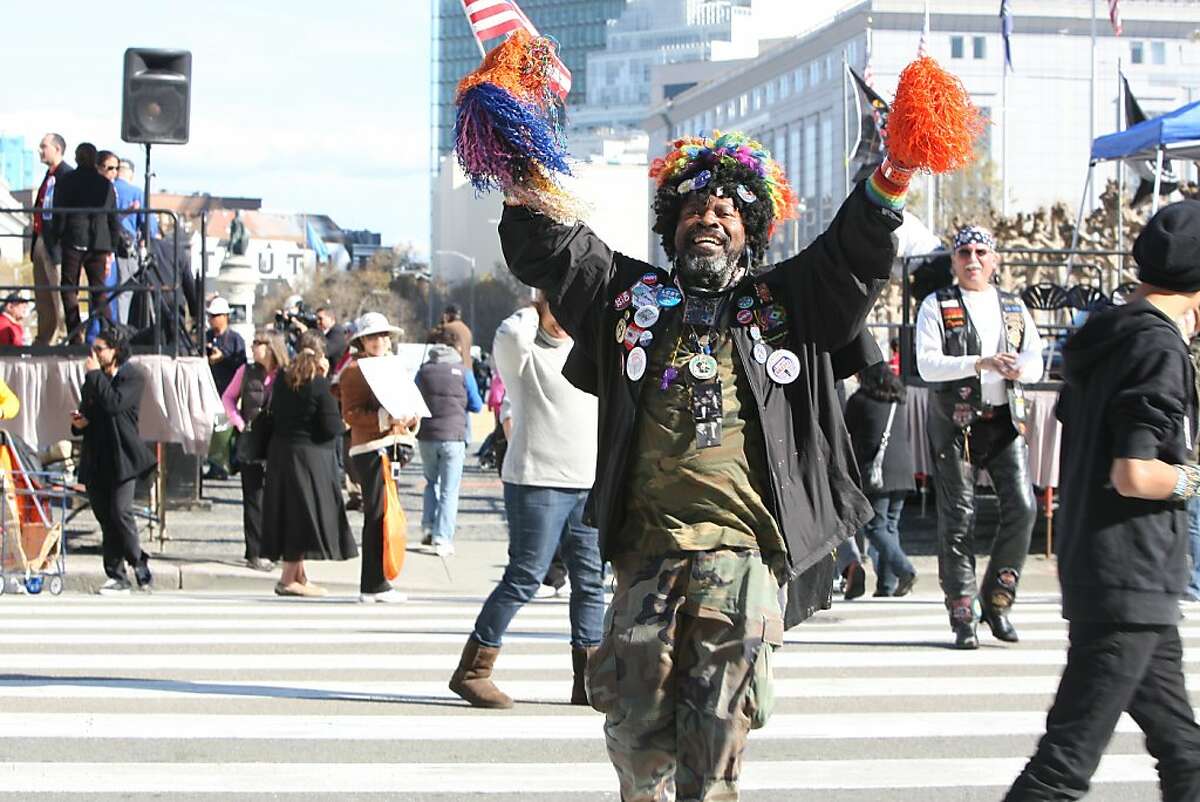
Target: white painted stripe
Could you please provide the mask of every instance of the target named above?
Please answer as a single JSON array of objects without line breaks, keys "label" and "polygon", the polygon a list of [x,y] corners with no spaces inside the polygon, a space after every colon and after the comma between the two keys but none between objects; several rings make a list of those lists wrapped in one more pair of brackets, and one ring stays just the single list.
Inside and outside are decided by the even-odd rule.
[{"label": "white painted stripe", "polygon": [[[377,618],[391,620],[459,616],[473,620],[482,608],[483,600],[476,604],[362,604],[349,600],[326,604],[294,601],[266,602],[255,604],[172,604],[128,605],[127,600],[122,600],[119,612],[115,613],[112,605],[52,604],[0,605],[0,614],[27,616],[45,621],[66,618],[90,618],[89,626],[130,614],[160,618],[219,616],[225,620],[244,616],[256,619],[272,616],[292,618],[335,618],[350,621]],[[568,618],[568,605],[565,598],[560,601],[533,601],[518,611],[517,618]]]},{"label": "white painted stripe", "polygon": [[[424,654],[254,653],[149,653],[138,651],[121,653],[107,650],[103,653],[89,654],[54,652],[0,652],[0,671],[22,675],[31,671],[103,670],[126,671],[190,670],[201,671],[292,670],[325,671],[453,671],[459,659],[458,653]],[[1063,649],[1044,650],[996,647],[967,652],[951,649],[915,649],[893,650],[882,647],[864,651],[814,651],[786,648],[774,654],[773,665],[778,670],[795,669],[951,668],[974,671],[987,666],[1040,667],[1065,665],[1066,653]],[[545,668],[546,654],[504,653],[497,663],[498,670],[513,671]],[[1184,662],[1191,664],[1200,663],[1200,650],[1185,651]],[[546,638],[537,638],[538,643],[546,643]]]},{"label": "white painted stripe", "polygon": [[[262,698],[336,700],[368,700],[395,701],[414,698],[458,700],[446,687],[446,680],[381,682],[367,681],[280,680],[273,678],[225,681],[181,678],[163,679],[100,679],[85,677],[0,678],[0,699],[54,698],[59,699],[137,699],[170,700],[206,698]],[[1049,698],[1056,691],[1060,676],[1016,676],[846,678],[842,679],[801,678],[776,678],[774,685],[776,699],[927,697],[964,698],[1043,696]],[[497,678],[502,690],[522,702],[561,702],[567,697],[570,668],[560,655],[555,661],[548,658],[540,669],[555,676],[540,680],[516,680]],[[1200,687],[1200,673],[1187,676],[1189,687]]]},{"label": "white painted stripe", "polygon": [[[94,619],[72,618],[57,619],[51,622],[34,618],[8,619],[3,622],[2,628],[9,631],[27,631],[40,632],[49,626],[62,630],[80,629],[88,631],[149,631],[169,630],[234,631],[303,630],[307,631],[344,630],[351,627],[357,630],[399,632],[414,629],[425,631],[431,629],[461,631],[464,636],[472,631],[475,618],[366,617],[350,620],[319,618],[306,618],[260,615],[259,617],[233,620],[229,617],[211,618],[174,618],[167,620],[160,618],[125,617],[99,622]],[[569,632],[569,623],[565,613],[557,620],[523,620],[519,617],[510,625],[511,629],[533,629]]]},{"label": "white painted stripe", "polygon": [[[0,763],[0,787],[9,792],[111,794],[115,776],[123,794],[191,794],[210,793],[313,794],[315,788],[326,794],[397,794],[456,793],[468,798],[497,794],[552,794],[617,792],[617,780],[608,763],[402,763],[394,764],[340,763],[255,763],[250,771],[238,763],[162,763],[144,762],[46,763]],[[893,789],[910,788],[1007,787],[1024,766],[1026,758],[955,758],[951,759],[856,760],[746,762],[739,785],[745,791],[784,789]],[[1092,781],[1096,783],[1153,783],[1158,780],[1151,757],[1143,755],[1106,755]]]},{"label": "white painted stripe", "polygon": [[[475,717],[467,728],[459,716],[354,715],[350,716],[265,715],[54,713],[0,713],[0,738],[28,740],[36,738],[106,740],[120,739],[255,740],[444,741],[508,740],[545,741],[603,739],[603,718],[588,709],[577,713],[551,716],[499,715]],[[776,714],[756,736],[757,740],[870,740],[1040,734],[1045,731],[1045,711],[889,712],[874,711],[860,713]],[[1124,714],[1116,727],[1118,733],[1141,733],[1134,721]]]}]

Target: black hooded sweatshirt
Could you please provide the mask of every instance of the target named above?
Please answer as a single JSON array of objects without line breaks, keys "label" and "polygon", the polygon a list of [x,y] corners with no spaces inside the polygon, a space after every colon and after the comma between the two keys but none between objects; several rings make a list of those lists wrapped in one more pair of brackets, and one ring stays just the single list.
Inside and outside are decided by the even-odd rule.
[{"label": "black hooded sweatshirt", "polygon": [[1181,463],[1189,460],[1196,428],[1196,398],[1193,367],[1179,328],[1162,312],[1144,299],[1095,314],[1064,346],[1064,386],[1057,407],[1057,416],[1062,422],[1060,536],[1057,541],[1058,569],[1063,595],[1063,617],[1071,621],[1168,625],[1179,621],[1178,600],[1186,588],[1189,574],[1189,552],[1185,503],[1122,497],[1114,490],[1109,479],[1114,459],[1125,458]]}]

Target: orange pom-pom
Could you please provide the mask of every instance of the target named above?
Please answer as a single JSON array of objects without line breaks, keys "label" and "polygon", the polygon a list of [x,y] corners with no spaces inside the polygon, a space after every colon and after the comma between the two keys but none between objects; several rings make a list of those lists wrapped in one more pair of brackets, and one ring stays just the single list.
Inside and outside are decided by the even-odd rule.
[{"label": "orange pom-pom", "polygon": [[533,38],[523,29],[518,29],[511,34],[507,40],[487,53],[479,67],[464,77],[458,84],[457,91],[459,99],[469,90],[483,83],[489,83],[506,90],[523,100],[527,100],[530,94],[521,71]]},{"label": "orange pom-pom", "polygon": [[978,108],[973,105],[962,82],[927,56],[922,56],[907,66],[900,75],[895,99],[888,117],[886,142],[889,155],[896,162],[908,168],[926,168],[935,173],[946,173],[966,166],[974,160],[974,145],[984,128],[985,120]]}]

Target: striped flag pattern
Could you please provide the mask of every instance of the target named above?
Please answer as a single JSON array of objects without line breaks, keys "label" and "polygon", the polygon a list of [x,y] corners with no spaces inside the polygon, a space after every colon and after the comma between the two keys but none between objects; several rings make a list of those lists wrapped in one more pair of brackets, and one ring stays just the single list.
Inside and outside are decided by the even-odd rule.
[{"label": "striped flag pattern", "polygon": [[[474,35],[481,47],[487,42],[523,28],[535,37],[540,35],[532,22],[519,7],[516,0],[462,0],[465,13]],[[565,100],[571,88],[572,82],[571,73],[556,55],[550,67],[551,86],[556,93]]]},{"label": "striped flag pattern", "polygon": [[1120,36],[1123,31],[1119,8],[1119,0],[1108,0],[1110,22],[1114,31],[1115,35]]}]

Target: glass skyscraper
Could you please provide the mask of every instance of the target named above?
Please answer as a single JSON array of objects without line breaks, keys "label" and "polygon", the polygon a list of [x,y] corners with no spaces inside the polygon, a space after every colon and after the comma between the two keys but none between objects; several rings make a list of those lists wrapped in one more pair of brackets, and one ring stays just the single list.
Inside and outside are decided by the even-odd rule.
[{"label": "glass skyscraper", "polygon": [[26,147],[26,141],[23,136],[0,136],[0,176],[11,190],[27,189],[34,186],[35,172],[35,153]]},{"label": "glass skyscraper", "polygon": [[[520,7],[542,34],[554,37],[560,43],[560,56],[572,74],[572,87],[567,107],[582,105],[587,97],[587,53],[605,48],[607,29],[610,21],[619,18],[628,0],[519,0]],[[458,81],[479,64],[480,54],[464,12],[462,0],[435,0],[437,11],[435,23],[436,77],[435,141],[439,157],[453,150],[454,98]],[[487,45],[493,46],[503,40],[497,39]]]}]

